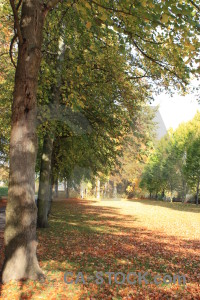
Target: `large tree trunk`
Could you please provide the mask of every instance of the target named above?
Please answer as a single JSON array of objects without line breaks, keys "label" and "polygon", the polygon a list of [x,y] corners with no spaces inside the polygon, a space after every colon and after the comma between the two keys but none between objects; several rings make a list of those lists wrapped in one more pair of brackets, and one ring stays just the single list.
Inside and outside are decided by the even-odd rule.
[{"label": "large tree trunk", "polygon": [[43,151],[41,163],[40,176],[39,188],[38,197],[38,203],[37,201],[38,207],[38,226],[39,228],[43,228],[48,227],[48,210],[49,206],[50,188],[50,184],[51,164],[51,159],[53,147],[53,136],[51,136],[51,133],[47,133],[44,139],[43,146]]},{"label": "large tree trunk", "polygon": [[41,58],[41,52],[42,36],[44,17],[43,7],[38,0],[24,0],[22,5],[21,22],[21,40],[19,44],[19,49],[16,73],[15,78],[15,84],[12,111],[12,122],[10,144],[10,171],[9,180],[8,201],[6,211],[5,246],[5,258],[2,279],[4,283],[12,279],[17,280],[24,278],[38,279],[42,279],[43,275],[38,263],[36,255],[36,246],[37,248],[36,233],[37,209],[34,198],[35,190],[35,164],[37,147],[36,126],[35,122],[36,118],[36,103],[37,81]]}]

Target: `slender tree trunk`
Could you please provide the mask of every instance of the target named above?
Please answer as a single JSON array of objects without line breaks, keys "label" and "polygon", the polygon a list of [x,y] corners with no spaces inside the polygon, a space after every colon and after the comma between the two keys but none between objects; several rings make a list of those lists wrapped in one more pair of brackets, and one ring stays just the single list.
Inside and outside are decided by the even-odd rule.
[{"label": "slender tree trunk", "polygon": [[66,198],[69,198],[69,190],[68,186],[69,184],[68,180],[64,180],[64,186],[65,194]]},{"label": "slender tree trunk", "polygon": [[9,182],[8,201],[6,211],[6,225],[4,237],[5,239],[5,258],[2,277],[4,283],[10,280],[18,280],[23,278],[40,279],[44,277],[37,260],[36,253],[37,242],[36,239],[36,232],[37,210],[34,197],[35,187],[35,164],[37,147],[36,126],[35,122],[36,118],[36,103],[37,81],[41,58],[41,52],[42,36],[44,17],[43,7],[39,0],[24,0],[22,5],[21,20],[21,36],[19,44],[19,48],[14,91],[12,110],[12,119],[10,145],[10,169]]},{"label": "slender tree trunk", "polygon": [[113,198],[116,198],[117,196],[117,187],[116,182],[114,182],[113,191]]},{"label": "slender tree trunk", "polygon": [[70,196],[70,188],[71,182],[69,178],[66,180],[66,198],[68,199]]},{"label": "slender tree trunk", "polygon": [[53,186],[54,182],[53,175],[51,172],[50,179],[50,186],[49,191],[50,189],[49,194],[48,208],[48,212],[47,215],[48,217],[51,211],[51,207],[53,199]]},{"label": "slender tree trunk", "polygon": [[47,213],[48,217],[51,211],[51,209],[54,193],[53,195],[53,190],[55,179],[54,172],[55,156],[55,140],[54,140],[52,153],[51,160],[51,164],[50,181],[50,189],[49,196],[48,215]]},{"label": "slender tree trunk", "polygon": [[[51,162],[52,157],[53,147],[55,128],[49,130],[44,139],[43,146],[43,153],[41,162],[40,177],[39,189],[38,196],[38,227],[43,228],[48,227],[48,213],[50,210],[51,203],[50,194],[50,179],[52,163]],[[53,88],[52,99],[53,106],[57,114],[58,111],[60,98],[61,75],[62,62],[64,58],[65,50],[65,45],[61,41],[60,48],[60,53],[58,54],[57,69],[58,74],[57,78],[57,82]]]},{"label": "slender tree trunk", "polygon": [[55,197],[58,198],[58,179],[56,179],[54,193],[55,193]]},{"label": "slender tree trunk", "polygon": [[182,191],[181,195],[182,197],[182,201],[183,203],[186,202],[187,187],[187,185],[185,181],[185,180],[182,179]]},{"label": "slender tree trunk", "polygon": [[99,199],[100,199],[100,181],[98,177],[96,179],[96,198]]},{"label": "slender tree trunk", "polygon": [[80,194],[82,200],[84,197],[84,190],[82,186],[80,188]]},{"label": "slender tree trunk", "polygon": [[173,202],[173,198],[172,195],[173,197],[173,192],[172,185],[170,186],[171,196],[171,202]]},{"label": "slender tree trunk", "polygon": [[69,182],[67,181],[66,195],[67,200],[70,196],[69,195]]},{"label": "slender tree trunk", "polygon": [[106,182],[104,186],[104,198],[108,197],[107,196],[107,192],[108,182]]},{"label": "slender tree trunk", "polygon": [[43,146],[43,151],[41,163],[40,176],[39,186],[38,199],[38,203],[37,201],[38,207],[38,226],[39,228],[43,228],[48,227],[48,217],[47,219],[48,213],[49,204],[50,190],[50,183],[51,165],[51,161],[53,146],[53,138],[51,134],[47,133],[44,139]]},{"label": "slender tree trunk", "polygon": [[197,188],[196,199],[196,205],[200,204],[199,203],[199,189],[200,181],[200,177],[197,184]]}]

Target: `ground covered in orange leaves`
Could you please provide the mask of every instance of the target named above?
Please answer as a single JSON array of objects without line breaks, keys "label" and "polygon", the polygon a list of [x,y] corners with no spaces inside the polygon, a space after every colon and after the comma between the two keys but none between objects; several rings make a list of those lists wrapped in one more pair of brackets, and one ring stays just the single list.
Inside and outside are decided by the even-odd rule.
[{"label": "ground covered in orange leaves", "polygon": [[[22,282],[11,282],[1,287],[1,299],[8,299],[120,299],[200,299],[200,209],[193,205],[186,205],[179,203],[166,203],[148,200],[118,201],[104,201],[74,200],[53,203],[52,214],[50,218],[50,228],[38,230],[38,237],[39,241],[38,254],[40,264],[46,275],[46,281],[42,283],[30,281]],[[134,284],[128,283],[126,277],[124,284],[114,284],[114,274],[110,275],[110,285],[109,276],[106,272],[121,272],[126,275],[131,272],[135,272],[134,276],[129,278]],[[85,284],[81,282],[69,284],[64,283],[64,275],[66,271],[74,273],[68,280],[75,279],[79,271],[83,273]],[[187,284],[164,282],[164,277],[167,273],[174,281],[175,275],[185,275]],[[98,271],[103,271],[103,284],[97,284],[96,280]],[[147,272],[146,278],[150,283],[138,282],[139,271],[142,275]],[[159,285],[155,285],[154,278],[159,275]],[[120,281],[124,278],[119,274],[116,280]]]},{"label": "ground covered in orange leaves", "polygon": [[7,202],[7,199],[6,198],[2,198],[1,200],[0,198],[0,208],[5,207]]}]

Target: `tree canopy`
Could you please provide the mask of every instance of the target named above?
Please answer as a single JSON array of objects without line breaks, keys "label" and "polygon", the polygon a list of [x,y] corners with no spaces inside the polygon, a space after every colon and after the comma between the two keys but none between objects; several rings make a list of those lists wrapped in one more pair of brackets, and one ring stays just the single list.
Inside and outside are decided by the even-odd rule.
[{"label": "tree canopy", "polygon": [[[3,2],[0,6],[0,15],[2,19],[0,41],[2,48],[0,55],[2,61],[0,73],[1,96],[1,110],[4,114],[0,124],[1,131],[0,154],[3,159],[8,160],[10,169],[5,237],[5,260],[3,272],[3,282],[21,278],[44,279],[36,257],[36,228],[37,212],[34,187],[35,171],[41,163],[40,172],[41,183],[39,193],[38,215],[47,217],[47,204],[49,185],[54,168],[60,177],[68,177],[78,163],[83,169],[88,163],[94,174],[100,170],[106,174],[110,171],[123,147],[124,137],[137,140],[137,129],[134,137],[130,137],[130,130],[139,120],[143,123],[140,113],[145,103],[152,100],[152,94],[165,89],[170,92],[175,89],[185,92],[192,76],[197,76],[199,72],[199,6],[191,0],[183,1],[138,0],[132,1],[95,0],[67,1],[51,0],[47,1],[33,0],[25,0],[17,2],[12,0]],[[168,151],[162,144],[164,157],[155,154],[150,169],[158,174],[164,172]],[[179,162],[185,164],[185,143],[177,139],[178,153]],[[154,182],[154,189],[158,192],[160,185],[166,189],[167,180],[160,182],[160,175]],[[146,151],[144,132],[140,127],[140,133],[144,138],[141,142]],[[37,133],[39,137],[39,147],[37,165],[36,160],[38,145]],[[193,150],[188,149],[188,161]],[[183,178],[188,175],[186,166]],[[8,60],[8,52],[12,65]]]}]

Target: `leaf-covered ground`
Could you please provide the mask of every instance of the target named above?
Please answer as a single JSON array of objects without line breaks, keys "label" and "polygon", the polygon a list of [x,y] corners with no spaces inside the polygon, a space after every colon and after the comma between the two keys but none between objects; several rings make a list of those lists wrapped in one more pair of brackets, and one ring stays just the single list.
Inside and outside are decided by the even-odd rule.
[{"label": "leaf-covered ground", "polygon": [[[1,299],[109,299],[200,299],[200,209],[193,205],[186,205],[178,203],[165,203],[145,200],[141,201],[86,201],[73,199],[54,203],[48,229],[38,230],[39,245],[38,250],[38,256],[40,264],[46,275],[46,281],[42,283],[30,281],[16,283],[12,282],[1,287]],[[141,284],[131,285],[126,282],[122,286],[113,283],[109,285],[108,278],[104,277],[105,282],[98,286],[93,279],[96,271],[109,272],[122,272],[126,274],[130,272],[149,272],[148,278],[151,283],[153,276],[160,274],[162,278],[167,274],[186,274],[186,285],[170,284],[150,285]],[[65,271],[72,271],[74,280],[79,271],[83,273],[86,283],[68,284],[64,283],[64,275]]]}]

